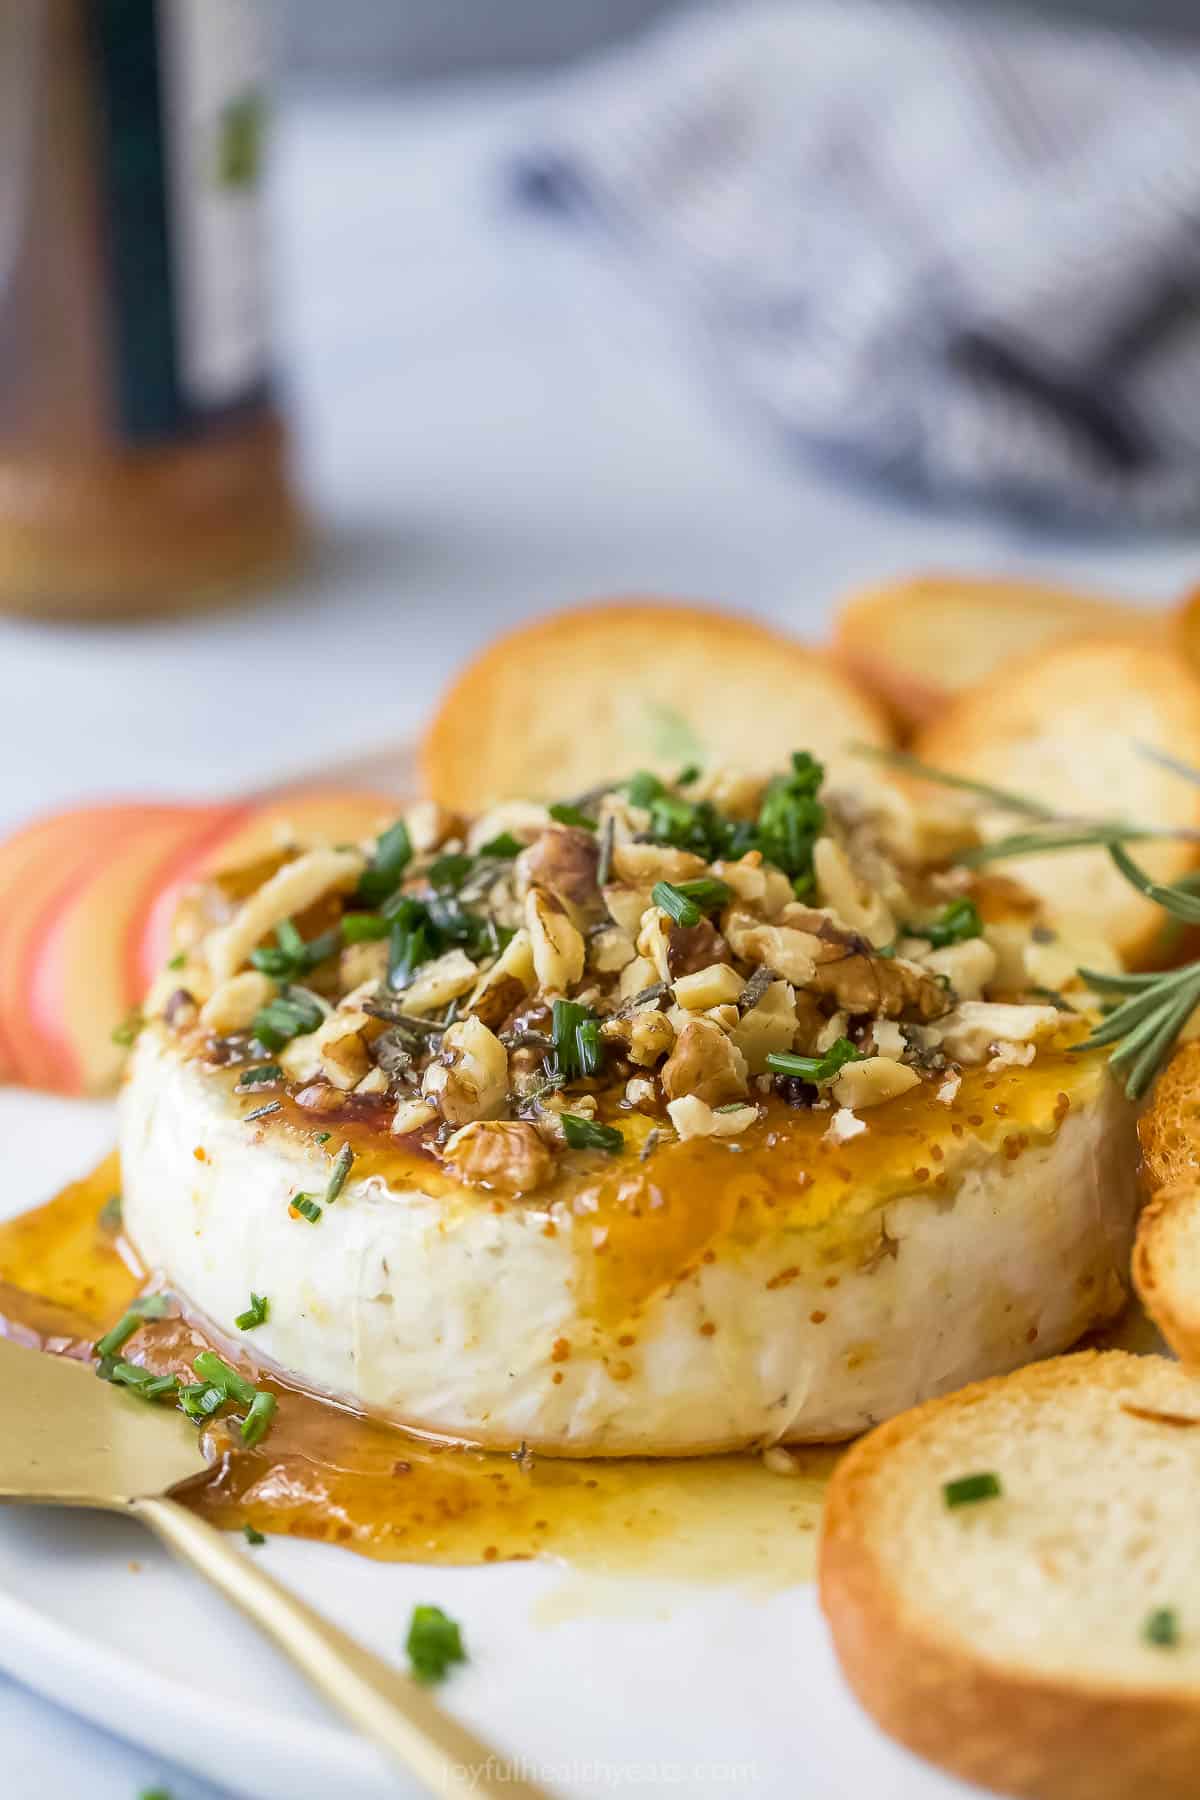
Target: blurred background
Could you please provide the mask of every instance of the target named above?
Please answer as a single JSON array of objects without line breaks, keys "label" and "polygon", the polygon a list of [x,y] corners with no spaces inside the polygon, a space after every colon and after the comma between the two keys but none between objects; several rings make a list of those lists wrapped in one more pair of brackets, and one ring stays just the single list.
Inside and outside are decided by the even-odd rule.
[{"label": "blurred background", "polygon": [[[819,639],[837,598],[860,585],[927,567],[1048,574],[1155,605],[1175,597],[1200,569],[1200,315],[1194,137],[1200,18],[1187,0],[1068,0],[1034,9],[817,1],[688,7],[661,0],[277,0],[0,0],[0,596],[0,695],[11,741],[38,753],[0,763],[0,826],[82,794],[221,792],[411,741],[452,670],[490,635],[536,613],[607,594],[658,593],[740,607]],[[262,704],[263,685],[306,696],[301,718]]]},{"label": "blurred background", "polygon": [[[506,0],[502,7],[488,7],[479,0],[445,0],[441,3],[390,4],[388,0],[347,0],[332,9],[321,0],[291,0],[284,11],[284,51],[290,68],[319,78],[334,75],[377,81],[413,80],[491,68],[522,69],[559,62],[621,38],[643,24],[679,8],[679,0]],[[1190,0],[1047,0],[1038,6],[998,5],[996,0],[945,0],[963,9],[1098,21],[1133,28],[1200,33],[1200,15]],[[722,0],[726,6],[736,6],[740,0]]]}]

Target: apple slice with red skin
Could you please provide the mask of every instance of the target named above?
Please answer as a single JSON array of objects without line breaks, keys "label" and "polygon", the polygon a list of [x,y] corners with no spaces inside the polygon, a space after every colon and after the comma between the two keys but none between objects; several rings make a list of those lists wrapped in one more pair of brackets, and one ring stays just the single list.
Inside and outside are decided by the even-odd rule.
[{"label": "apple slice with red skin", "polygon": [[30,972],[29,1009],[36,1036],[74,1057],[75,1091],[108,1092],[119,1078],[124,1052],[113,1040],[113,1030],[141,996],[130,986],[127,941],[131,906],[145,890],[149,879],[200,837],[208,836],[231,809],[189,807],[172,809],[121,840],[113,854],[65,898],[39,948]]},{"label": "apple slice with red skin", "polygon": [[14,1076],[27,1084],[63,1092],[76,1091],[79,1072],[73,1047],[60,1033],[48,1038],[32,1014],[29,997],[39,956],[63,908],[132,836],[177,808],[117,804],[61,814],[48,821],[38,835],[38,852],[22,867],[20,883],[10,885],[6,876],[0,909],[0,1027],[11,1054]]}]

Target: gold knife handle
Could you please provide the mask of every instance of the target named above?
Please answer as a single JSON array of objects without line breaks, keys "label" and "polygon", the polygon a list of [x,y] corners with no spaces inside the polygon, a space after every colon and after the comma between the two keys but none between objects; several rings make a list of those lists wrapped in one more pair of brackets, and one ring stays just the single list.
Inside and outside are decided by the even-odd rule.
[{"label": "gold knife handle", "polygon": [[264,1571],[259,1562],[232,1546],[227,1536],[169,1497],[133,1500],[129,1508],[168,1548],[209,1581],[254,1622],[307,1677],[329,1703],[415,1775],[433,1794],[457,1800],[551,1800],[546,1790],[520,1777],[519,1767],[498,1754],[445,1712],[427,1690],[334,1626]]}]

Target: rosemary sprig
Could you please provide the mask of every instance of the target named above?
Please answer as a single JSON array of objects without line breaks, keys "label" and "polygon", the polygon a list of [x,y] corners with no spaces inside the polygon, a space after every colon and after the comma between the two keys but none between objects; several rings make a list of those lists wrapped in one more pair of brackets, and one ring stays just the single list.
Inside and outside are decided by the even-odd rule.
[{"label": "rosemary sprig", "polygon": [[[1034,821],[1043,829],[1032,829],[968,849],[957,858],[964,866],[977,867],[1003,858],[1084,848],[1106,849],[1118,871],[1141,895],[1164,910],[1179,926],[1200,925],[1199,873],[1194,871],[1169,884],[1155,881],[1131,857],[1124,845],[1140,841],[1200,841],[1200,832],[1186,828],[1157,828],[1061,815],[1028,797],[931,766],[906,752],[856,745],[855,752],[927,780],[973,794],[981,800]],[[1079,969],[1080,978],[1097,994],[1122,997],[1104,1019],[1072,1051],[1080,1052],[1111,1046],[1110,1063],[1124,1077],[1126,1095],[1135,1102],[1143,1097],[1171,1053],[1181,1031],[1200,1003],[1200,963],[1199,959],[1175,970],[1121,974]],[[1137,752],[1199,786],[1200,770],[1140,742]]]}]

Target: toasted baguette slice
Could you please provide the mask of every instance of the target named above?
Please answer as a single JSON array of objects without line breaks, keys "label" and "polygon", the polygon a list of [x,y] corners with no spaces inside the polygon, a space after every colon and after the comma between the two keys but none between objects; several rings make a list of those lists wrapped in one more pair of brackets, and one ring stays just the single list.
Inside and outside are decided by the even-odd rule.
[{"label": "toasted baguette slice", "polygon": [[1200,1361],[1200,1178],[1194,1176],[1188,1183],[1162,1188],[1142,1211],[1133,1256],[1133,1278],[1143,1305],[1172,1349],[1193,1369]]},{"label": "toasted baguette slice", "polygon": [[1200,1041],[1193,1039],[1180,1045],[1153,1087],[1150,1104],[1140,1118],[1138,1127],[1142,1156],[1143,1189],[1152,1196],[1162,1188],[1200,1184]]},{"label": "toasted baguette slice", "polygon": [[783,766],[791,749],[807,749],[835,763],[842,745],[854,739],[886,745],[892,737],[882,710],[827,656],[743,616],[652,601],[623,601],[559,613],[496,640],[462,672],[445,696],[421,746],[423,771],[432,796],[451,808],[470,808],[517,796],[562,797],[643,767],[671,775],[689,761],[724,763],[757,771]]},{"label": "toasted baguette slice", "polygon": [[1162,632],[1158,616],[1116,601],[1084,595],[1074,590],[1013,578],[929,574],[862,591],[841,603],[834,625],[834,647],[849,669],[890,710],[902,730],[918,729],[933,720],[957,694],[991,675],[1005,661],[1066,638],[1087,635]]},{"label": "toasted baguette slice", "polygon": [[[1138,752],[1138,744],[1150,745],[1200,767],[1200,681],[1169,646],[1104,637],[1057,644],[1006,666],[990,681],[968,691],[916,739],[915,751],[923,761],[1048,803],[1063,814],[1193,830],[1200,826],[1200,787]],[[1003,869],[1039,895],[1054,913],[1087,915],[1097,934],[1107,937],[1128,964],[1151,962],[1161,953],[1166,914],[1138,894],[1100,849],[1031,856],[1004,862]],[[1136,860],[1158,881],[1175,881],[1200,863],[1200,844],[1178,841],[1133,845]],[[989,839],[1023,829],[1026,823],[1011,813],[989,813],[980,822]]]},{"label": "toasted baguette slice", "polygon": [[[1165,1358],[1092,1351],[1054,1360],[972,1386],[903,1414],[859,1441],[835,1471],[826,1504],[819,1563],[821,1599],[848,1682],[877,1723],[916,1752],[985,1787],[1035,1800],[1190,1800],[1200,1791],[1200,1498],[1200,1383]],[[944,1484],[992,1472],[1002,1487],[1000,1496],[950,1508]],[[1168,1610],[1179,1631],[1174,1647],[1157,1645],[1146,1635],[1151,1615]]]}]

